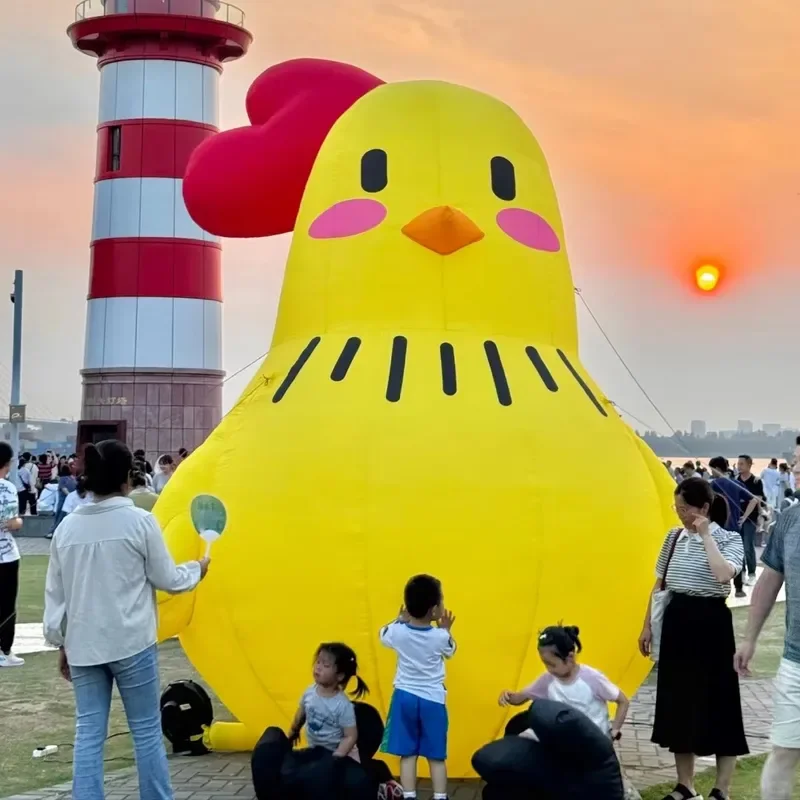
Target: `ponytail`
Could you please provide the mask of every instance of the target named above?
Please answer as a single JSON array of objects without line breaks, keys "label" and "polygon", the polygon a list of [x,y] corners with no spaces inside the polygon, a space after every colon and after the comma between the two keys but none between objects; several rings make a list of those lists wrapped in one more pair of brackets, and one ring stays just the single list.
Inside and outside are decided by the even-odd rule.
[{"label": "ponytail", "polygon": [[729,515],[729,505],[724,495],[714,492],[710,484],[701,478],[691,478],[680,483],[675,490],[675,496],[681,496],[686,504],[696,509],[701,509],[707,505],[709,509],[708,514],[708,519],[723,528],[727,526]]},{"label": "ponytail", "polygon": [[353,699],[359,700],[366,695],[369,694],[369,688],[362,678],[357,675],[355,676],[356,682],[356,688],[350,694]]},{"label": "ponytail", "polygon": [[349,694],[357,701],[370,692],[367,685],[358,674],[358,666],[356,654],[347,644],[336,642],[320,644],[316,653],[315,660],[321,653],[325,653],[333,659],[337,673],[342,676],[340,687],[343,691],[354,677],[356,681],[356,689]]},{"label": "ponytail", "polygon": [[714,493],[713,499],[710,506],[709,517],[710,521],[715,523],[721,527],[726,528],[729,515],[729,507],[726,499],[722,494]]}]

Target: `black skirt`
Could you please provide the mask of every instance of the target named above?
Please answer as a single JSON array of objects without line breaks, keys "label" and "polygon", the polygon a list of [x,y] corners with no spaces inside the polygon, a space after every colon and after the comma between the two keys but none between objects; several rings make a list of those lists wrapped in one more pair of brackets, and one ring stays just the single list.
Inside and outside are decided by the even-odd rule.
[{"label": "black skirt", "polygon": [[675,753],[692,753],[699,756],[741,756],[749,752],[744,730],[738,676],[733,667],[735,644],[731,612],[723,598],[694,597],[682,594],[673,594],[664,614],[657,678],[656,710],[652,738],[654,743]]}]

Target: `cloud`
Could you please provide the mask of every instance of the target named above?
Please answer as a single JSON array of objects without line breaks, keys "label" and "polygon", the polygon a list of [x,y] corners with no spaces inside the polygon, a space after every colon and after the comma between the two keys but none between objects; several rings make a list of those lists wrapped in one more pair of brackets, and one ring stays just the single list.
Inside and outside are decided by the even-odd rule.
[{"label": "cloud", "polygon": [[[222,86],[222,124],[245,124],[244,99],[249,84],[269,63],[308,55],[354,62],[388,80],[437,78],[470,85],[505,99],[527,121],[547,152],[560,198],[576,280],[646,386],[669,384],[661,396],[668,414],[733,420],[742,415],[800,422],[794,398],[800,390],[800,378],[784,373],[796,339],[794,302],[783,287],[796,279],[796,231],[800,178],[795,139],[800,122],[795,51],[800,8],[778,0],[746,5],[714,0],[677,3],[672,0],[555,3],[538,0],[314,0],[288,4],[242,0],[256,41],[248,57],[226,66]],[[87,277],[98,80],[93,60],[72,50],[64,31],[73,14],[61,0],[38,0],[35,5],[17,0],[3,10],[7,29],[27,31],[0,52],[0,70],[14,78],[3,85],[4,123],[0,130],[0,228],[8,262],[32,269],[29,297],[30,318],[48,318],[73,338],[46,369],[31,363],[27,388],[44,405],[77,411],[77,373],[82,355],[83,298]],[[225,242],[225,364],[231,373],[267,349],[288,242]],[[591,371],[622,404],[649,420],[653,415],[585,316],[581,335]],[[717,298],[698,299],[686,282],[692,262],[705,253],[727,265],[730,278]],[[748,337],[746,350],[701,358],[691,354],[740,328]],[[705,391],[707,384],[727,386],[744,369],[751,371],[761,387],[780,382],[780,392]],[[33,350],[43,348],[39,324],[28,332]],[[231,380],[226,397],[231,402],[242,379]]]}]

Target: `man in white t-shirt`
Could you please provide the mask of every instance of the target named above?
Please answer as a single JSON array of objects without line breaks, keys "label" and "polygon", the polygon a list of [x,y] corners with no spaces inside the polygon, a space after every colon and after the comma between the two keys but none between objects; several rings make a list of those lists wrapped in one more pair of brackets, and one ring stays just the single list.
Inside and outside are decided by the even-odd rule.
[{"label": "man in white t-shirt", "polygon": [[0,442],[0,668],[24,665],[24,660],[14,655],[12,651],[14,640],[16,617],[16,604],[18,591],[20,554],[13,534],[22,528],[22,520],[19,515],[18,490],[7,478],[14,456],[12,448],[6,442]]}]

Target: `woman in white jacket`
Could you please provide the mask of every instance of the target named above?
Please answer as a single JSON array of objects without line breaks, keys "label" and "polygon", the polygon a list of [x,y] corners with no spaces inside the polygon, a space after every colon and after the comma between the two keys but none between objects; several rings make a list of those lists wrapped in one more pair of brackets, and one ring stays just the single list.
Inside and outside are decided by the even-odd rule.
[{"label": "woman in white jacket", "polygon": [[49,643],[60,648],[60,669],[65,678],[73,683],[76,707],[73,795],[81,800],[103,800],[103,751],[107,734],[112,688],[115,681],[123,701],[134,744],[141,797],[150,800],[172,800],[173,796],[161,731],[157,650],[156,589],[176,594],[194,589],[207,572],[208,559],[176,566],[165,545],[159,525],[152,514],[136,507],[128,496],[133,457],[124,443],[110,440],[86,447],[83,455],[87,488],[93,495],[94,502],[80,507],[63,520],[54,534],[46,583],[44,634]]}]

